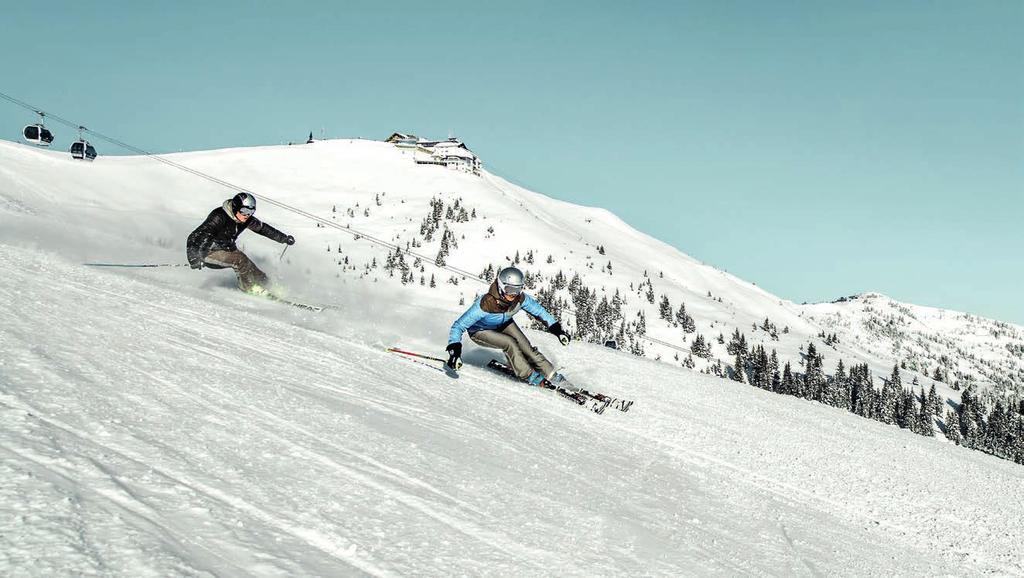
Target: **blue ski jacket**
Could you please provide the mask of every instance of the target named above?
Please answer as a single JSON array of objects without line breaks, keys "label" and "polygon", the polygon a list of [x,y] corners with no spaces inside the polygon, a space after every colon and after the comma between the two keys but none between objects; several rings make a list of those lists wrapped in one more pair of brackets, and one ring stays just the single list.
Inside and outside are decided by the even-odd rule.
[{"label": "blue ski jacket", "polygon": [[474,333],[484,330],[491,330],[503,328],[512,321],[513,317],[520,309],[541,320],[549,327],[557,321],[543,306],[529,295],[524,295],[521,303],[504,313],[488,313],[481,308],[481,301],[487,293],[476,299],[463,315],[458,318],[452,326],[449,337],[449,343],[460,343],[464,332]]}]

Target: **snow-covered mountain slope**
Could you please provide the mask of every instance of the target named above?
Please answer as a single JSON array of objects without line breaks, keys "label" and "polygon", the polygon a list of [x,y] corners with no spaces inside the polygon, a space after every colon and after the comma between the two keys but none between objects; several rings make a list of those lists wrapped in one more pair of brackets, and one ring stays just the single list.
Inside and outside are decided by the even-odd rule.
[{"label": "snow-covered mountain slope", "polygon": [[561,351],[552,336],[533,334],[534,340],[588,384],[638,400],[630,413],[597,416],[547,394],[486,373],[479,351],[457,381],[437,370],[390,356],[381,347],[398,339],[422,348],[438,311],[403,307],[391,315],[353,304],[314,315],[217,288],[187,287],[189,275],[149,271],[126,274],[83,268],[55,253],[0,245],[3,361],[0,370],[0,466],[5,483],[0,491],[0,573],[7,575],[545,575],[940,574],[1023,573],[1024,473],[1020,466],[931,438],[913,436],[823,405],[786,397],[583,343]]},{"label": "snow-covered mountain slope", "polygon": [[1024,382],[1024,329],[1018,326],[959,312],[902,303],[875,292],[840,299],[833,303],[808,305],[802,308],[807,317],[830,333],[836,333],[842,342],[850,342],[855,348],[880,358],[891,357],[899,360],[907,369],[949,384],[960,383],[964,386],[976,382],[994,386],[997,391],[1021,393]]},{"label": "snow-covered mountain slope", "polygon": [[[829,371],[841,357],[848,364],[867,363],[877,375],[886,375],[897,362],[906,364],[908,384],[916,368],[930,372],[921,381],[929,386],[936,364],[943,364],[939,393],[957,400],[960,394],[948,386],[958,381],[1020,393],[1024,383],[1021,373],[1024,328],[951,312],[930,310],[945,320],[927,330],[893,329],[907,305],[898,303],[877,308],[795,304],[694,259],[630,227],[606,210],[572,205],[522,189],[484,171],[483,177],[413,163],[412,153],[376,141],[342,140],[303,146],[233,149],[172,155],[175,161],[241,186],[424,257],[420,262],[407,253],[405,299],[438,304],[453,311],[484,288],[479,282],[431,268],[447,230],[452,231],[446,264],[476,274],[516,259],[535,281],[535,289],[550,287],[561,270],[567,283],[575,273],[593,296],[590,312],[619,292],[621,305],[605,321],[581,320],[565,286],[553,296],[565,301],[566,325],[595,342],[618,338],[621,347],[682,365],[697,334],[710,344],[708,359],[692,358],[695,370],[733,362],[722,340],[738,329],[751,343],[777,350],[781,361],[802,362],[801,348],[812,341],[825,351]],[[13,210],[28,206],[57,221],[84,216],[108,230],[128,230],[150,246],[142,248],[136,240],[113,251],[107,239],[89,246],[76,237],[74,255],[87,260],[130,260],[155,247],[168,249],[159,257],[180,259],[184,235],[230,190],[145,158],[105,157],[90,165],[73,161],[66,155],[0,142],[0,200]],[[307,219],[263,204],[260,215],[282,228],[301,231],[300,244],[279,267],[281,280],[293,288],[309,282],[319,287],[306,295],[323,295],[324,279],[334,277],[339,283],[362,282],[400,284],[401,275],[383,270],[389,251],[330,228],[313,228]],[[684,333],[674,316],[682,304],[694,321],[694,333]],[[259,240],[246,241],[259,257],[270,260],[274,248]],[[983,343],[973,338],[967,347],[963,335],[976,333],[980,329],[998,336]],[[825,348],[821,334],[838,334],[840,343]],[[137,214],[126,220],[133,210],[159,211],[160,220]],[[668,301],[671,321],[658,318],[663,299]],[[441,210],[431,223],[432,199]],[[433,273],[439,287],[425,287]]]},{"label": "snow-covered mountain slope", "polygon": [[[685,307],[720,359],[729,357],[713,337],[737,328],[796,362],[799,348],[825,329],[816,310],[791,304],[632,230],[606,211],[560,203],[486,174],[482,177],[419,165],[388,144],[334,140],[307,146],[242,149],[171,155],[174,161],[252,189],[263,196],[257,215],[300,240],[281,259],[281,247],[248,232],[241,238],[246,250],[295,298],[334,306],[317,314],[238,294],[230,273],[183,268],[101,269],[80,266],[84,262],[184,262],[184,238],[230,191],[148,159],[103,157],[92,164],[0,141],[0,440],[4,485],[0,492],[0,574],[11,575],[93,574],[150,575],[523,574],[527,575],[882,574],[1021,574],[1024,471],[1018,465],[826,407],[581,342],[562,349],[550,335],[534,331],[530,337],[577,382],[637,401],[631,413],[597,416],[483,370],[492,353],[467,344],[467,367],[460,379],[383,352],[388,344],[438,354],[454,316],[484,286],[403,255],[407,266],[384,271],[390,251],[267,204],[268,197],[433,258],[448,237],[448,264],[474,272],[521,256],[522,266],[548,286],[558,271],[577,272],[598,297],[620,291],[626,323],[645,310],[648,335],[683,347],[684,331],[656,319],[661,294]],[[832,353],[886,370],[896,358],[843,337]],[[445,203],[436,231],[420,233],[434,198]],[[647,354],[669,361],[674,350],[646,341]],[[767,318],[777,327],[777,339],[750,326]],[[647,302],[648,281],[658,298]]]}]

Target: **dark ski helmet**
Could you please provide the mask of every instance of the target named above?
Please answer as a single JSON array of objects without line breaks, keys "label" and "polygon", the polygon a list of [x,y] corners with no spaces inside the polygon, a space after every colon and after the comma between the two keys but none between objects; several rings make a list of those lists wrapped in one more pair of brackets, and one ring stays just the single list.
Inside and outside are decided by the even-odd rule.
[{"label": "dark ski helmet", "polygon": [[254,196],[247,192],[240,192],[234,196],[231,200],[232,209],[234,213],[239,213],[248,216],[253,214],[256,209],[256,202]]},{"label": "dark ski helmet", "polygon": [[525,281],[523,272],[515,267],[506,267],[499,272],[497,278],[498,289],[501,294],[507,296],[518,296],[523,290]]}]

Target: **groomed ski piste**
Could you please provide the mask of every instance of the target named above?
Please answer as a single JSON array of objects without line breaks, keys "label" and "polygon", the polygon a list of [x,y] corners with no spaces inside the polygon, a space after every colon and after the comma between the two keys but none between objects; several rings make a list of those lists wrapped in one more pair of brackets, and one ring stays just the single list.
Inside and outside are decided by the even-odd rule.
[{"label": "groomed ski piste", "polygon": [[[183,263],[186,234],[232,192],[142,157],[103,158],[88,166],[60,154],[0,141],[0,479],[0,574],[7,576],[102,575],[130,576],[543,575],[557,576],[683,575],[1024,575],[1024,469],[1013,463],[827,407],[581,342],[562,348],[553,336],[531,330],[530,338],[576,382],[636,402],[629,413],[594,414],[542,390],[520,386],[483,368],[494,355],[465,341],[467,366],[457,377],[385,352],[389,345],[442,356],[450,324],[479,286],[438,284],[444,291],[336,274],[324,265],[324,243],[343,243],[346,255],[360,251],[358,241],[262,203],[256,215],[299,239],[281,259],[280,246],[247,232],[239,241],[293,299],[330,306],[314,313],[238,293],[229,272],[83,267],[84,262]],[[457,191],[502,230],[534,219],[530,242],[557,251],[585,232],[563,215],[594,211],[492,184],[496,179],[413,165],[384,143],[339,140],[306,147],[271,147],[178,154],[169,158],[293,205],[322,213],[343,201],[372,202],[375,190],[403,198],[420,215],[434,192]],[[749,311],[783,302],[759,289],[728,293],[732,277],[707,273],[718,294],[756,302]],[[647,253],[640,260],[698,266],[681,253]],[[622,226],[615,234],[663,252],[663,246]],[[367,234],[389,234],[386,224],[368,219],[357,226]],[[793,333],[817,330],[791,312]]]}]

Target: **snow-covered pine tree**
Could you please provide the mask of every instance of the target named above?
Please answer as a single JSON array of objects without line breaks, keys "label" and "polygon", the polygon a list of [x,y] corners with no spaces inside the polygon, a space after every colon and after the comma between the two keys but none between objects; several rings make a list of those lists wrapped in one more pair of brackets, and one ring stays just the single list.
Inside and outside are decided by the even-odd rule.
[{"label": "snow-covered pine tree", "polygon": [[532,291],[536,288],[537,284],[541,279],[541,275],[538,273],[532,273],[528,270],[524,272],[524,285],[527,289]]},{"label": "snow-covered pine tree", "polygon": [[685,303],[681,303],[679,308],[675,315],[675,322],[682,328],[685,333],[691,333],[695,332],[696,328],[694,320],[686,311]]},{"label": "snow-covered pine tree", "polygon": [[895,417],[897,425],[903,429],[909,429],[915,432],[917,431],[917,413],[915,396],[912,390],[901,389],[899,393]]},{"label": "snow-covered pine tree", "polygon": [[763,345],[758,345],[752,352],[750,363],[752,372],[751,385],[766,390],[770,389],[771,383],[771,376],[769,368],[769,357]]},{"label": "snow-covered pine tree", "polygon": [[892,424],[896,424],[896,416],[900,399],[899,393],[901,389],[901,383],[898,364],[895,364],[889,379],[884,381],[879,401],[878,420],[883,423]]},{"label": "snow-covered pine tree", "polygon": [[872,404],[872,397],[873,390],[870,375],[866,364],[851,366],[848,377],[850,396],[850,400],[849,404],[851,412],[862,417],[870,417],[870,412]]},{"label": "snow-covered pine tree", "polygon": [[847,376],[845,366],[842,359],[839,359],[836,370],[831,378],[826,380],[825,393],[823,396],[824,403],[836,407],[843,407],[848,409],[847,390]]},{"label": "snow-covered pine tree", "polygon": [[779,392],[781,388],[781,383],[782,379],[780,373],[779,363],[777,353],[773,348],[769,363],[770,379],[770,390],[774,392]]},{"label": "snow-covered pine tree", "polygon": [[594,316],[596,324],[602,337],[611,335],[613,328],[614,320],[610,304],[605,294],[596,308]]},{"label": "snow-covered pine tree", "polygon": [[747,349],[747,343],[744,335],[740,333],[738,328],[734,330],[734,331],[726,348],[728,354],[734,355],[738,352],[746,353]]},{"label": "snow-covered pine tree", "polygon": [[573,276],[568,285],[569,294],[573,294],[579,291],[582,285],[582,281],[578,273],[574,273]]},{"label": "snow-covered pine tree", "polygon": [[731,379],[740,383],[746,383],[745,374],[745,365],[743,353],[738,351],[735,355],[731,373],[730,376]]},{"label": "snow-covered pine tree", "polygon": [[[559,299],[556,297],[554,288],[551,286],[540,288],[534,295],[536,300],[557,319],[562,317],[563,308]],[[536,326],[539,330],[543,328],[538,321]]]},{"label": "snow-covered pine tree", "polygon": [[933,418],[933,411],[922,386],[920,395],[922,403],[920,405],[918,417],[918,433],[923,436],[934,437]]},{"label": "snow-covered pine tree", "polygon": [[599,337],[596,333],[596,324],[594,315],[596,296],[596,292],[589,292],[585,286],[581,286],[579,290],[573,294],[573,303],[575,311],[577,337],[582,340],[595,340]]},{"label": "snow-covered pine tree", "polygon": [[706,343],[706,342],[702,334],[698,334],[691,343],[690,348],[692,354],[705,359],[709,359],[711,355],[710,345]]},{"label": "snow-covered pine tree", "polygon": [[641,340],[630,337],[630,345],[629,350],[631,354],[642,357],[645,353]]},{"label": "snow-covered pine tree", "polygon": [[618,319],[622,319],[622,307],[624,303],[622,299],[618,288],[616,288],[615,292],[611,300],[610,304],[613,321]]},{"label": "snow-covered pine tree", "polygon": [[566,278],[562,271],[558,269],[558,271],[552,280],[552,286],[554,290],[560,290],[564,289],[568,286],[567,283]]},{"label": "snow-covered pine tree", "polygon": [[442,200],[438,198],[432,198],[430,202],[432,211],[431,213],[431,217],[434,223],[438,223],[442,220],[442,216],[444,213],[444,204]]},{"label": "snow-covered pine tree", "polygon": [[1006,456],[1010,440],[1008,438],[1009,414],[1005,411],[1002,400],[997,399],[993,405],[993,407],[987,418],[983,435],[983,448],[987,451],[997,456],[1002,457]]},{"label": "snow-covered pine tree", "polygon": [[781,388],[780,393],[787,395],[796,395],[796,382],[792,371],[790,362],[787,361],[784,366],[781,384]]},{"label": "snow-covered pine tree", "polygon": [[963,435],[963,440],[962,444],[973,449],[981,446],[981,433],[979,425],[971,415],[972,411],[963,411],[963,404],[961,404],[961,411],[958,412],[958,415]]},{"label": "snow-covered pine tree", "polygon": [[929,408],[936,417],[942,417],[942,402],[936,391],[935,383],[932,382],[928,397]]},{"label": "snow-covered pine tree", "polygon": [[672,308],[670,304],[669,299],[667,295],[663,294],[661,300],[659,307],[659,318],[666,321],[671,325],[673,321],[672,316]]},{"label": "snow-covered pine tree", "polygon": [[822,401],[826,382],[822,367],[823,367],[823,359],[818,353],[812,341],[807,348],[803,388],[804,396],[815,401]]},{"label": "snow-covered pine tree", "polygon": [[685,367],[689,369],[695,369],[695,362],[692,354],[688,354],[684,360],[682,364]]},{"label": "snow-covered pine tree", "polygon": [[951,409],[946,411],[945,416],[945,434],[948,440],[960,446],[963,442],[963,438],[961,425],[959,420],[959,416],[957,412]]}]

